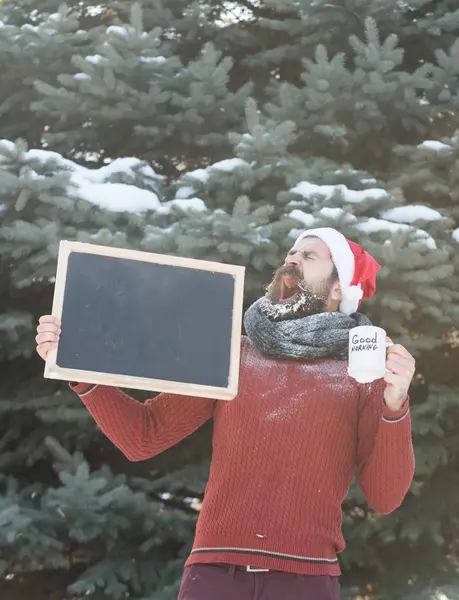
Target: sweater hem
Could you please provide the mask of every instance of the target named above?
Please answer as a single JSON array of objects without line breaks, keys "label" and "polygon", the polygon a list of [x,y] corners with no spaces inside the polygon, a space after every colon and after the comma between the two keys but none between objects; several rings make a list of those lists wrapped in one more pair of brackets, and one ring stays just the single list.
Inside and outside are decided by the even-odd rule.
[{"label": "sweater hem", "polygon": [[400,416],[392,417],[383,416],[383,421],[387,422],[388,423],[397,423],[405,419],[408,415],[410,411],[407,409],[405,413],[401,414]]},{"label": "sweater hem", "polygon": [[69,382],[69,386],[77,395],[81,397],[95,390],[97,386],[96,384],[92,384],[77,382]]},{"label": "sweater hem", "polygon": [[229,564],[239,566],[273,570],[306,575],[330,575],[337,576],[342,575],[338,559],[334,558],[299,556],[253,549],[235,548],[194,548],[186,561],[185,566],[196,564]]},{"label": "sweater hem", "polygon": [[402,421],[410,412],[410,397],[408,396],[402,406],[397,410],[390,410],[384,401],[382,418],[384,422],[391,423],[396,423]]}]

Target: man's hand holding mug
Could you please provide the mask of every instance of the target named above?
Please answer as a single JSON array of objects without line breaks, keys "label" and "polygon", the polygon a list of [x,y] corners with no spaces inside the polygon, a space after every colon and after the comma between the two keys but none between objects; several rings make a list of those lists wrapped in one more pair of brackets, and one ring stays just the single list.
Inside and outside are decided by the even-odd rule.
[{"label": "man's hand holding mug", "polygon": [[348,374],[361,383],[368,383],[380,378],[384,378],[386,385],[384,400],[389,409],[396,411],[402,407],[408,395],[408,391],[415,373],[415,360],[409,352],[401,345],[395,344],[388,338],[384,329],[372,326],[361,326],[351,329],[349,336],[349,355]]}]

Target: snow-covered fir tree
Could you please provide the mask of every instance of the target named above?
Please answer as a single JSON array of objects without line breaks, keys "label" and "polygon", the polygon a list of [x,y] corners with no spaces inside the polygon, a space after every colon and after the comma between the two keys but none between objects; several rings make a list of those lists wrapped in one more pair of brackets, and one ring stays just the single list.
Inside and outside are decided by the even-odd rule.
[{"label": "snow-covered fir tree", "polygon": [[100,433],[85,409],[65,385],[42,379],[42,364],[34,354],[36,318],[50,310],[59,240],[69,239],[246,265],[245,305],[259,297],[299,231],[307,226],[332,225],[365,246],[382,265],[377,294],[364,310],[416,356],[418,374],[411,394],[416,462],[416,480],[402,507],[389,517],[376,517],[353,486],[344,506],[344,528],[348,548],[341,557],[343,596],[411,600],[458,598],[459,422],[459,143],[457,136],[459,97],[459,9],[455,0],[390,2],[386,0],[233,2],[143,1],[141,5],[121,0],[104,4],[20,0],[0,3],[0,382],[0,597],[5,598],[68,598],[174,600],[207,478],[210,450],[207,426],[163,455],[139,465],[128,464]]}]

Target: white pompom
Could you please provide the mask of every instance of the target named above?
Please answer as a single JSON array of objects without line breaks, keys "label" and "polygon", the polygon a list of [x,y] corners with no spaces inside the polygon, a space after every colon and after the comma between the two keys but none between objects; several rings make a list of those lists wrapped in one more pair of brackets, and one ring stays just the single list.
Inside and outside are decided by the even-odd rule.
[{"label": "white pompom", "polygon": [[360,285],[356,286],[351,286],[343,290],[343,295],[342,300],[340,306],[340,312],[349,315],[357,311],[358,310],[359,302],[363,296],[363,292]]}]

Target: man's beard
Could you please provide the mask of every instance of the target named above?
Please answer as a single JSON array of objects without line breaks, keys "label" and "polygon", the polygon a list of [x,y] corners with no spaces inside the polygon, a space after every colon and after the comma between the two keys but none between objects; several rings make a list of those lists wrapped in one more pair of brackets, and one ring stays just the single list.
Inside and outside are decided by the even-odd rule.
[{"label": "man's beard", "polygon": [[302,278],[301,274],[294,266],[284,265],[277,270],[271,282],[266,289],[266,297],[268,302],[264,309],[270,318],[277,321],[305,317],[324,312],[326,308],[334,281],[332,277],[320,282],[308,283]]}]

